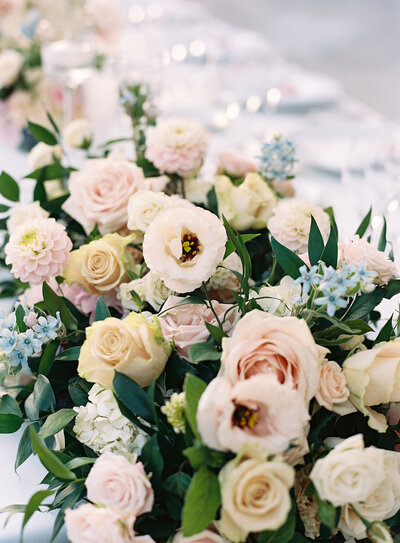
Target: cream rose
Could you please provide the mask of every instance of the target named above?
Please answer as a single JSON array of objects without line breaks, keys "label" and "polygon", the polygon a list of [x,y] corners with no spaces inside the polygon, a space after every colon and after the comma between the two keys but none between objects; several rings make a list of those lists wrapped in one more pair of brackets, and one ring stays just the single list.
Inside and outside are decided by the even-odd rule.
[{"label": "cream rose", "polygon": [[344,374],[341,367],[336,362],[324,360],[320,368],[320,376],[318,389],[315,396],[320,406],[324,407],[329,410],[342,415],[348,414],[350,412],[355,411],[354,407],[348,402],[349,392]]},{"label": "cream rose", "polygon": [[188,537],[184,537],[181,531],[177,532],[173,538],[172,543],[228,543],[228,540],[221,535],[215,531],[213,526],[212,526],[193,536]]},{"label": "cream rose", "polygon": [[216,450],[239,452],[242,446],[246,444],[253,444],[263,447],[271,454],[277,454],[286,450],[292,440],[299,439],[309,418],[305,402],[299,393],[288,386],[280,384],[274,375],[256,375],[244,381],[239,381],[233,387],[224,377],[218,377],[210,383],[200,399],[197,414],[197,419],[199,431],[205,444]]},{"label": "cream rose", "polygon": [[169,289],[176,292],[183,293],[189,292],[199,287],[213,275],[224,256],[227,237],[223,224],[213,213],[198,207],[181,207],[167,209],[158,214],[145,233],[143,244],[143,255],[147,266],[161,278]]},{"label": "cream rose", "polygon": [[345,360],[343,370],[350,393],[350,400],[363,414],[369,417],[369,425],[380,432],[386,432],[387,425],[385,416],[374,411],[371,407],[386,403],[400,401],[400,339],[396,339],[387,343],[378,344],[375,348],[358,352]]},{"label": "cream rose", "polygon": [[123,456],[107,452],[99,457],[94,464],[85,482],[87,490],[87,496],[89,500],[121,511],[126,514],[133,515],[137,517],[152,510],[154,499],[154,493],[150,482],[146,474],[142,463],[136,461],[135,457],[133,463]]},{"label": "cream rose", "polygon": [[310,474],[310,478],[318,492],[319,497],[330,502],[335,506],[340,506],[365,501],[384,479],[384,451],[373,447],[364,448],[363,436],[359,434],[342,441],[324,458],[317,460]]},{"label": "cream rose", "polygon": [[258,310],[253,310],[245,315],[237,324],[231,338],[222,339],[221,375],[225,377],[232,383],[249,378],[258,374],[274,374],[280,382],[296,389],[307,402],[314,396],[318,388],[320,359],[325,355],[326,349],[317,346],[305,321],[294,317],[277,317]]},{"label": "cream rose", "polygon": [[99,383],[105,386],[111,386],[115,370],[126,375],[143,387],[149,386],[163,371],[171,351],[171,346],[163,337],[158,319],[154,317],[152,322],[148,322],[143,315],[132,313],[123,321],[116,318],[110,317],[102,321],[95,321],[92,326],[86,329],[86,339],[81,349],[78,368],[79,375],[89,381]]},{"label": "cream rose", "polygon": [[82,285],[92,294],[100,294],[105,293],[119,286],[127,277],[126,270],[129,266],[133,266],[133,260],[127,248],[128,244],[134,239],[134,235],[123,237],[118,234],[107,234],[101,239],[93,241],[72,252],[70,261],[64,273],[65,281],[70,285],[74,283],[78,283]]},{"label": "cream rose", "polygon": [[237,152],[228,151],[219,153],[218,157],[217,168],[217,174],[222,175],[220,174],[227,175],[234,178],[243,178],[249,173],[256,172],[257,168],[256,164],[252,161],[236,153]]},{"label": "cream rose", "polygon": [[86,149],[90,147],[93,138],[93,134],[89,121],[83,118],[79,118],[81,119],[76,119],[67,124],[64,128],[62,134],[65,144],[73,148],[77,148]]},{"label": "cream rose", "polygon": [[266,530],[275,530],[282,526],[286,520],[291,507],[291,501],[289,492],[294,483],[294,469],[281,461],[267,461],[261,458],[254,458],[240,459],[236,458],[225,465],[220,472],[219,476],[221,491],[222,507],[219,528],[222,533],[232,541],[236,542],[245,541],[249,532],[260,532]]},{"label": "cream rose", "polygon": [[9,218],[7,220],[7,228],[9,235],[13,234],[18,227],[22,224],[33,219],[38,218],[45,218],[49,217],[49,213],[41,207],[39,202],[36,201],[31,203],[16,203],[10,210]]},{"label": "cream rose", "polygon": [[301,295],[302,291],[301,286],[296,284],[295,280],[288,276],[284,276],[279,285],[273,286],[262,286],[258,292],[254,291],[251,291],[250,297],[256,300],[258,305],[266,312],[279,316],[290,316],[295,305],[301,302]]},{"label": "cream rose", "polygon": [[346,263],[357,267],[365,262],[368,270],[376,272],[377,276],[376,282],[380,285],[384,285],[388,283],[392,277],[397,276],[398,272],[395,265],[384,252],[378,250],[365,239],[361,239],[358,235],[355,235],[346,243],[339,245],[341,259],[345,261]]},{"label": "cream rose", "polygon": [[228,177],[224,176],[217,176],[215,180],[215,190],[218,202],[218,208],[220,217],[225,216],[230,225],[236,230],[240,231],[252,228],[258,229],[266,227],[269,220],[278,201],[277,197],[260,175],[256,173],[250,173],[246,177],[243,183],[238,186],[234,185]]},{"label": "cream rose", "polygon": [[24,63],[24,58],[22,54],[12,49],[4,49],[0,54],[0,88],[2,89],[10,87],[16,82],[19,76],[21,70]]},{"label": "cream rose", "polygon": [[27,159],[29,168],[35,170],[54,163],[57,160],[61,160],[62,156],[62,150],[59,145],[51,146],[46,144],[42,142],[38,142],[30,151]]},{"label": "cream rose", "polygon": [[138,295],[142,302],[148,302],[155,311],[159,311],[161,307],[170,295],[172,294],[160,277],[151,271],[142,278],[135,279],[128,283],[120,284],[118,297],[121,301],[124,309],[138,311],[139,309],[135,300],[131,293],[132,290]]}]

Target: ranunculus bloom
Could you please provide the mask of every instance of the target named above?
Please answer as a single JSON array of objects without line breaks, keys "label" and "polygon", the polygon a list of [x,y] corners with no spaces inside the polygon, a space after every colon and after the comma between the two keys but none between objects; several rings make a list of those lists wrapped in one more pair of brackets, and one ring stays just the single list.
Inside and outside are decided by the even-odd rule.
[{"label": "ranunculus bloom", "polygon": [[366,239],[362,239],[357,235],[355,235],[347,242],[339,246],[341,259],[345,261],[348,264],[358,267],[364,262],[366,263],[366,268],[371,271],[377,272],[378,275],[376,280],[379,285],[384,285],[388,283],[393,276],[397,276],[398,272],[395,265],[384,252],[380,251],[371,244]]},{"label": "ranunculus bloom", "polygon": [[320,406],[324,407],[329,410],[344,415],[355,410],[353,406],[347,401],[349,396],[349,390],[347,386],[345,377],[341,367],[335,361],[324,361],[320,368],[320,377],[318,389],[315,396]]},{"label": "ranunculus bloom", "polygon": [[335,506],[340,506],[365,501],[384,479],[384,451],[373,447],[364,448],[363,436],[359,434],[342,441],[325,457],[317,460],[310,474],[310,478],[318,492],[319,497],[323,500],[327,500]]},{"label": "ranunculus bloom", "polygon": [[24,282],[29,282],[33,284],[38,284],[51,278],[62,274],[70,258],[70,252],[72,248],[72,243],[67,234],[63,225],[56,222],[54,218],[37,218],[20,225],[11,236],[5,248],[6,256],[6,264],[12,264],[11,271],[15,277]]},{"label": "ranunculus bloom", "polygon": [[[213,312],[207,306],[199,304],[186,304],[173,307],[185,299],[171,295],[163,306],[163,312],[159,318],[164,337],[169,341],[173,341],[180,356],[189,361],[189,350],[191,346],[197,343],[205,343],[211,335],[206,326],[205,321],[217,327],[218,323]],[[237,320],[238,314],[237,310],[232,309],[231,305],[212,301],[213,307],[222,325],[225,332],[229,334]]]},{"label": "ranunculus bloom", "polygon": [[258,310],[253,310],[245,315],[237,324],[231,338],[223,338],[222,343],[222,354],[220,375],[227,378],[233,384],[240,380],[245,380],[255,375],[262,374],[274,374],[279,382],[297,390],[307,403],[315,394],[318,387],[320,359],[327,350],[317,346],[308,326],[304,320],[293,317],[277,317]]},{"label": "ranunculus bloom", "polygon": [[224,256],[227,237],[223,224],[214,214],[204,209],[195,207],[191,208],[181,207],[164,210],[160,213],[149,226],[145,234],[143,244],[143,253],[147,266],[159,276],[172,291],[183,293],[189,292],[199,287],[213,275]]},{"label": "ranunculus bloom", "polygon": [[63,206],[64,211],[81,224],[86,233],[90,233],[96,224],[102,234],[116,231],[126,225],[128,217],[127,207],[130,196],[139,190],[144,190],[148,188],[142,169],[131,163],[119,154],[113,154],[105,159],[94,159],[86,161],[84,168],[71,174],[69,181],[70,196]]},{"label": "ranunculus bloom", "polygon": [[240,231],[252,228],[260,229],[266,227],[268,222],[272,215],[274,207],[278,204],[278,198],[265,181],[258,173],[250,173],[246,177],[244,182],[238,186],[234,185],[230,179],[226,176],[217,176],[215,179],[215,190],[218,202],[218,208],[220,216],[224,216],[232,227],[236,230]]},{"label": "ranunculus bloom", "polygon": [[294,469],[281,461],[267,461],[261,458],[236,458],[225,465],[220,472],[219,476],[222,502],[221,519],[219,526],[221,532],[234,542],[245,541],[249,532],[260,532],[266,530],[276,530],[284,524],[286,520],[291,507],[290,490],[294,482]]},{"label": "ranunculus bloom", "polygon": [[313,216],[318,226],[324,240],[326,242],[329,236],[330,230],[330,222],[329,215],[316,205],[304,199],[283,199],[274,209],[274,215],[268,222],[268,228],[273,236],[282,244],[297,254],[306,253],[308,246],[308,240],[311,224],[311,216]]},{"label": "ranunculus bloom", "polygon": [[150,482],[146,474],[142,463],[136,461],[135,457],[133,463],[123,456],[107,452],[99,457],[94,464],[85,482],[87,490],[87,496],[90,501],[99,503],[137,517],[152,510],[154,499],[154,493]]},{"label": "ranunculus bloom", "polygon": [[86,339],[80,351],[78,370],[80,376],[91,382],[99,383],[105,386],[111,386],[115,370],[126,375],[143,387],[149,386],[163,371],[171,351],[171,346],[163,337],[158,319],[154,317],[152,322],[148,322],[142,314],[131,313],[126,319],[122,321],[114,317],[110,317],[102,321],[95,321],[91,327],[86,329]]},{"label": "ranunculus bloom", "polygon": [[176,173],[182,177],[187,177],[196,173],[202,164],[208,146],[209,134],[200,123],[194,120],[174,119],[166,119],[158,121],[157,125],[148,130],[146,144],[146,158],[152,162],[161,172]]},{"label": "ranunculus bloom", "polygon": [[251,292],[250,297],[256,299],[258,305],[266,312],[279,316],[289,316],[291,313],[294,306],[301,302],[301,286],[296,284],[293,278],[289,276],[285,276],[281,280],[279,285],[273,286],[262,286],[258,292],[254,291]]},{"label": "ranunculus bloom", "polygon": [[17,227],[26,222],[36,218],[45,218],[49,217],[49,213],[41,207],[39,202],[36,201],[31,203],[17,203],[10,208],[10,212],[9,217],[7,220],[7,228],[9,235],[13,234]]},{"label": "ranunculus bloom", "polygon": [[73,510],[67,509],[65,513],[65,521],[69,540],[73,543],[134,543],[135,539],[133,529],[134,517],[127,518],[121,511],[109,508],[97,507],[91,504],[84,504]]},{"label": "ranunculus bloom", "polygon": [[217,174],[227,175],[231,177],[238,178],[244,177],[249,173],[257,171],[257,167],[254,162],[243,157],[235,152],[228,151],[219,153],[218,157],[217,170]]},{"label": "ranunculus bloom", "polygon": [[90,124],[87,119],[82,118],[76,119],[67,124],[64,128],[62,134],[65,144],[73,148],[78,148],[87,149],[90,145],[93,137],[93,133]]},{"label": "ranunculus bloom", "polygon": [[274,375],[256,375],[244,381],[239,381],[233,387],[224,377],[218,377],[210,383],[200,399],[197,414],[197,419],[199,431],[205,444],[216,450],[239,452],[244,444],[256,444],[264,448],[271,454],[277,454],[286,450],[293,439],[299,438],[309,417],[304,400],[299,393],[288,386],[280,384]]},{"label": "ranunculus bloom", "polygon": [[22,54],[15,50],[11,49],[4,49],[0,54],[0,89],[11,87],[17,80],[24,62],[24,58]]},{"label": "ranunculus bloom", "polygon": [[213,525],[199,533],[189,537],[184,537],[181,531],[177,532],[173,538],[172,543],[228,543],[228,540],[214,530]]},{"label": "ranunculus bloom", "polygon": [[126,269],[133,265],[133,260],[127,248],[128,244],[134,239],[134,235],[123,237],[118,234],[107,234],[103,238],[92,241],[88,244],[82,246],[71,253],[71,260],[64,273],[64,278],[68,284],[78,283],[82,285],[92,294],[100,294],[111,291],[120,285],[123,281],[127,279]]}]

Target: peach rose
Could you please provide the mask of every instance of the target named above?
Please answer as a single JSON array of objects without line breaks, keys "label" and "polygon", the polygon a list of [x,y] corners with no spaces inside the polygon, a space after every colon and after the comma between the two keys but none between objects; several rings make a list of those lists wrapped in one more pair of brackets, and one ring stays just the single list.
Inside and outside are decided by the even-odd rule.
[{"label": "peach rose", "polygon": [[372,245],[365,239],[362,239],[357,235],[355,235],[347,242],[339,246],[341,258],[343,260],[348,264],[358,267],[365,261],[368,270],[376,272],[378,275],[376,281],[379,285],[384,285],[388,283],[393,276],[397,276],[398,272],[395,265],[384,252],[380,251]]},{"label": "peach rose", "polygon": [[89,500],[121,511],[126,514],[134,515],[135,517],[151,511],[153,506],[154,496],[153,490],[150,482],[146,475],[142,462],[137,462],[135,457],[133,463],[123,456],[115,454],[111,452],[105,452],[95,462],[86,480],[87,496]]},{"label": "peach rose", "polygon": [[244,381],[239,381],[233,386],[224,377],[218,377],[210,383],[200,399],[197,414],[198,428],[204,442],[209,447],[217,450],[239,452],[244,444],[255,444],[264,448],[271,454],[277,454],[286,450],[292,440],[300,437],[309,418],[305,402],[300,394],[288,386],[280,384],[274,375],[255,375]]},{"label": "peach rose", "polygon": [[320,377],[318,389],[315,396],[320,406],[324,407],[329,410],[344,415],[355,410],[348,401],[347,401],[350,393],[346,383],[346,379],[341,367],[335,361],[324,361],[320,368]]},{"label": "peach rose", "polygon": [[326,349],[317,346],[305,321],[294,317],[279,317],[257,310],[253,310],[245,315],[237,324],[231,338],[222,339],[221,375],[225,377],[233,384],[238,381],[247,379],[258,374],[274,374],[281,383],[298,390],[307,403],[315,394],[318,388],[320,359],[325,355]]}]

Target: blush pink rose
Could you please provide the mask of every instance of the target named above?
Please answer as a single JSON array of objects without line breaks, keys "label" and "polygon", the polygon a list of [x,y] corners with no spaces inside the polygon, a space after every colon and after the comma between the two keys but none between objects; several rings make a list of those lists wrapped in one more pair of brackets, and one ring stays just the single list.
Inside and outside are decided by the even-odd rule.
[{"label": "blush pink rose", "polygon": [[232,384],[259,374],[274,374],[279,382],[299,391],[307,403],[315,394],[318,388],[320,362],[327,350],[316,344],[308,326],[305,320],[290,316],[282,317],[275,316],[258,310],[253,310],[245,315],[237,324],[231,338],[222,339],[221,375],[229,380]]},{"label": "blush pink rose", "polygon": [[305,401],[299,393],[288,386],[280,384],[274,375],[264,375],[260,374],[239,382],[232,386],[226,378],[218,377],[211,382],[201,397],[198,407],[197,416],[198,429],[205,444],[211,448],[222,451],[230,451],[238,453],[244,445],[257,445],[267,450],[269,454],[278,454],[284,452],[289,446],[291,440],[300,439],[309,416]]},{"label": "blush pink rose", "polygon": [[[186,360],[190,361],[189,352],[189,348],[196,343],[206,342],[210,335],[205,323],[206,321],[215,326],[219,326],[214,314],[206,305],[196,304],[186,304],[173,307],[185,298],[170,296],[165,303],[163,307],[163,311],[159,318],[163,334],[166,339],[171,342],[173,341],[180,356]],[[237,310],[233,309],[231,304],[225,304],[212,300],[214,310],[221,322],[224,330],[228,334],[231,332],[237,320],[238,316]],[[163,312],[171,307],[171,309],[165,313]]]},{"label": "blush pink rose", "polygon": [[215,530],[213,526],[211,526],[199,533],[189,537],[184,537],[181,531],[177,532],[173,538],[172,543],[228,543],[228,540],[226,539]]},{"label": "blush pink rose", "polygon": [[90,501],[100,503],[108,507],[114,508],[136,517],[147,512],[150,512],[153,506],[154,498],[153,490],[150,482],[146,474],[142,463],[134,461],[133,463],[123,456],[115,454],[111,452],[105,452],[95,462],[86,480],[87,496]]},{"label": "blush pink rose", "polygon": [[219,153],[218,157],[217,170],[217,174],[226,174],[232,177],[239,178],[245,177],[249,173],[257,171],[257,167],[254,162],[240,155],[235,152],[228,151]]}]

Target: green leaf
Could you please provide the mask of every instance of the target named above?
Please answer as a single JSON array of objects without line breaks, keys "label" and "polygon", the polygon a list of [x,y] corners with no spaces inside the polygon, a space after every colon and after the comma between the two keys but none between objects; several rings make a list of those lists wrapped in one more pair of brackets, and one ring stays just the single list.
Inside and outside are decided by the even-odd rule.
[{"label": "green leaf", "polygon": [[385,292],[383,288],[378,287],[370,293],[363,294],[355,299],[355,301],[350,309],[347,314],[347,318],[352,320],[362,318],[369,314],[382,300]]},{"label": "green leaf", "polygon": [[35,383],[33,393],[32,392],[33,400],[33,405],[40,411],[50,411],[54,409],[56,401],[55,396],[49,381],[43,374],[39,374]]},{"label": "green leaf", "polygon": [[203,465],[215,468],[219,468],[223,466],[227,461],[227,453],[220,452],[212,450],[204,446],[191,446],[193,447],[186,448],[183,452],[184,456],[185,456],[189,459],[190,463],[195,470],[200,468]]},{"label": "green leaf", "polygon": [[295,532],[296,521],[295,506],[290,511],[287,519],[281,527],[276,530],[272,531],[265,531],[257,534],[256,539],[258,543],[287,543],[292,540]]},{"label": "green leaf", "polygon": [[194,475],[186,495],[182,517],[182,528],[184,537],[189,537],[203,531],[215,518],[219,507],[221,503],[221,498],[218,478],[214,473],[203,466]]},{"label": "green leaf", "polygon": [[385,218],[383,218],[383,224],[379,240],[378,245],[377,247],[379,251],[385,251],[387,242],[386,238],[387,228],[387,223]]},{"label": "green leaf", "polygon": [[113,383],[114,390],[120,401],[134,414],[150,422],[154,422],[152,411],[147,394],[138,384],[125,375],[116,371]]},{"label": "green leaf", "polygon": [[392,323],[393,317],[393,313],[392,315],[385,324],[380,331],[374,342],[375,345],[381,342],[385,342],[389,341],[395,336]]},{"label": "green leaf", "polygon": [[316,492],[315,495],[318,505],[318,518],[320,519],[321,523],[325,525],[333,533],[338,524],[340,515],[340,508],[336,508],[332,505],[325,502],[320,499]]},{"label": "green leaf", "polygon": [[394,296],[400,293],[400,279],[394,279],[389,282],[384,288],[385,292],[384,296],[386,299],[390,299]]},{"label": "green leaf", "polygon": [[300,275],[299,269],[306,264],[294,253],[289,249],[283,245],[278,242],[273,236],[271,242],[272,248],[278,261],[280,265],[283,269],[286,274],[290,275],[293,279],[297,279]]},{"label": "green leaf", "polygon": [[146,443],[143,448],[141,453],[140,458],[144,465],[147,473],[152,473],[152,480],[157,485],[162,483],[162,474],[164,467],[164,461],[161,453],[156,435],[153,435]]},{"label": "green leaf", "polygon": [[111,317],[111,314],[109,310],[102,297],[99,297],[96,305],[95,316],[95,321],[100,321],[104,320],[109,317]]},{"label": "green leaf", "polygon": [[196,363],[203,361],[215,360],[219,360],[221,357],[221,352],[218,351],[215,346],[207,343],[199,343],[192,345],[189,349],[189,355],[191,362]]},{"label": "green leaf", "polygon": [[[231,239],[229,239],[226,244],[226,247],[224,256],[223,260],[225,260],[231,254],[236,250],[235,245]],[[261,235],[257,233],[255,234],[243,234],[240,236],[244,243],[246,243],[251,240]]]},{"label": "green leaf", "polygon": [[25,313],[25,311],[22,305],[18,305],[15,311],[16,323],[19,332],[22,333],[26,331],[27,327],[24,321]]},{"label": "green leaf", "polygon": [[56,316],[56,313],[59,312],[61,320],[67,329],[68,330],[77,330],[78,326],[77,321],[70,311],[65,303],[61,297],[56,294],[45,281],[42,288],[43,294],[43,299],[45,303],[46,308],[51,315]]},{"label": "green leaf", "polygon": [[70,174],[70,170],[64,167],[60,164],[48,164],[37,169],[31,172],[25,176],[25,178],[37,180],[39,185],[44,188],[43,182],[51,180],[62,179],[68,177]]},{"label": "green leaf", "polygon": [[164,484],[164,488],[166,492],[176,495],[180,498],[183,499],[186,493],[191,481],[191,477],[187,473],[183,472],[179,472],[172,475],[167,478]]},{"label": "green leaf", "polygon": [[22,465],[30,456],[32,453],[32,447],[29,432],[29,426],[26,426],[23,432],[19,443],[14,466],[15,471],[17,471],[18,467]]},{"label": "green leaf", "polygon": [[93,385],[89,383],[83,379],[78,377],[75,381],[71,382],[68,386],[68,391],[72,400],[76,406],[80,406],[85,405],[88,401],[88,394]]},{"label": "green leaf", "polygon": [[73,409],[68,409],[64,408],[48,416],[45,422],[39,431],[38,436],[43,440],[48,437],[53,436],[67,426],[68,424],[77,414]]},{"label": "green leaf", "polygon": [[43,444],[33,426],[32,424],[29,429],[33,449],[38,455],[40,460],[44,467],[58,479],[64,481],[76,480],[76,475],[65,466],[53,451],[49,449]]},{"label": "green leaf", "polygon": [[324,243],[322,235],[320,231],[317,223],[313,216],[311,216],[311,223],[308,241],[308,253],[311,265],[316,265],[319,261],[324,250]]},{"label": "green leaf", "polygon": [[223,338],[228,336],[227,335],[219,326],[216,326],[206,321],[204,321],[205,325],[211,336],[218,344],[221,344]]},{"label": "green leaf", "polygon": [[46,346],[41,358],[38,372],[39,374],[48,375],[53,365],[55,358],[56,352],[58,348],[59,344],[58,340],[51,342]]},{"label": "green leaf", "polygon": [[138,308],[139,313],[143,312],[142,311],[142,301],[139,295],[132,289],[130,292],[131,295]]},{"label": "green leaf", "polygon": [[338,228],[336,222],[333,208],[331,206],[324,209],[324,210],[329,216],[331,225],[333,228],[337,238],[338,238]]},{"label": "green leaf", "polygon": [[20,191],[18,183],[9,175],[3,171],[0,175],[0,194],[10,201],[17,202],[19,201]]},{"label": "green leaf", "polygon": [[5,394],[0,399],[0,434],[14,433],[20,428],[23,422],[22,414],[17,401],[9,395]]},{"label": "green leaf", "polygon": [[331,227],[330,234],[326,245],[323,251],[320,259],[328,266],[331,266],[336,269],[337,265],[338,255],[338,241],[337,234],[332,225]]},{"label": "green leaf", "polygon": [[357,230],[356,231],[356,235],[359,235],[361,239],[362,238],[366,232],[370,223],[372,214],[372,208],[371,206],[368,212],[361,222]]},{"label": "green leaf", "polygon": [[84,466],[92,464],[96,461],[96,458],[82,457],[76,457],[66,463],[65,466],[69,469],[74,470],[72,469],[77,469]]},{"label": "green leaf", "polygon": [[44,499],[54,494],[56,492],[53,490],[40,490],[33,495],[30,499],[26,507],[21,532],[20,539],[22,543],[23,532],[26,525],[34,513],[38,510]]},{"label": "green leaf", "polygon": [[131,281],[136,280],[136,279],[140,278],[139,274],[133,271],[133,270],[128,269],[127,268],[126,273]]},{"label": "green leaf", "polygon": [[56,358],[57,361],[77,361],[79,358],[81,348],[80,346],[76,346],[65,350],[57,355]]},{"label": "green leaf", "polygon": [[10,208],[9,206],[2,204],[0,204],[0,213],[2,213],[7,212]]},{"label": "green leaf", "polygon": [[31,133],[34,138],[39,141],[43,142],[48,145],[52,146],[57,145],[58,141],[55,135],[51,131],[44,127],[35,123],[28,121],[28,126]]},{"label": "green leaf", "polygon": [[200,439],[200,435],[197,428],[197,423],[196,416],[198,404],[201,396],[205,390],[207,386],[205,382],[192,374],[187,374],[184,383],[184,387],[186,402],[186,406],[185,415],[188,422],[194,434]]},{"label": "green leaf", "polygon": [[47,109],[46,111],[46,115],[50,123],[54,129],[55,133],[58,135],[60,135],[60,130],[58,126],[50,112]]}]

